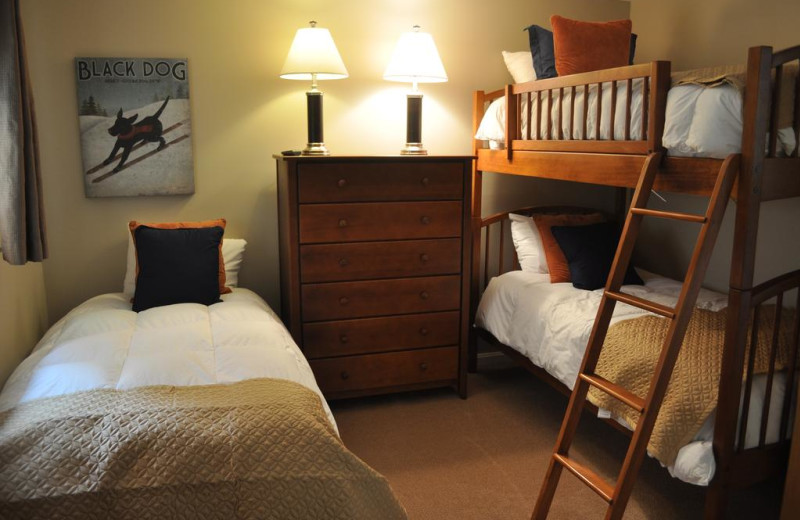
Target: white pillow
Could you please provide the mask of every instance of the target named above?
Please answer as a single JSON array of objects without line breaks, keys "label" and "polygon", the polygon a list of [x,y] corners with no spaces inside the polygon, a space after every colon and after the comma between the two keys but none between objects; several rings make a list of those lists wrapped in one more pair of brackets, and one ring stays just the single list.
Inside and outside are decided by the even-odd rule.
[{"label": "white pillow", "polygon": [[505,97],[500,97],[491,102],[482,119],[474,139],[502,142],[505,140]]},{"label": "white pillow", "polygon": [[511,223],[511,231],[512,239],[522,271],[534,273],[540,273],[544,274],[549,273],[545,254],[543,248],[540,234],[536,225],[531,217],[511,213],[509,216]]},{"label": "white pillow", "polygon": [[[222,248],[222,252],[226,278],[225,287],[238,287],[238,273],[241,266],[246,245],[246,241],[243,239],[223,238]],[[130,297],[134,296],[136,285],[135,270],[136,272],[136,262],[135,249],[132,236],[125,226],[128,237],[128,246],[126,271],[123,284],[123,293]]]},{"label": "white pillow", "polygon": [[743,102],[741,93],[734,87],[730,85],[723,85],[718,87],[704,88],[696,102],[695,114],[685,143],[702,157],[709,157],[723,159],[730,154],[740,152],[743,127]]},{"label": "white pillow", "polygon": [[531,51],[512,52],[502,51],[502,54],[505,64],[515,83],[524,83],[536,80],[536,75],[533,66]]},{"label": "white pillow", "polygon": [[665,125],[662,137],[662,145],[670,151],[670,155],[691,157],[695,155],[695,151],[686,144],[695,112],[697,102],[704,88],[697,85],[680,85],[671,88],[668,92],[665,119]]}]

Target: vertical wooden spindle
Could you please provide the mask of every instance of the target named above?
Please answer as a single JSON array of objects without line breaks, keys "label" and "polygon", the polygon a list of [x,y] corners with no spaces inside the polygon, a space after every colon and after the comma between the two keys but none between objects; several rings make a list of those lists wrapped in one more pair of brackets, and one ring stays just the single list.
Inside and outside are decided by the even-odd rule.
[{"label": "vertical wooden spindle", "polygon": [[600,140],[601,123],[602,111],[602,83],[597,83],[596,113],[595,134],[595,140]]},{"label": "vertical wooden spindle", "polygon": [[800,347],[800,289],[797,291],[796,310],[793,322],[792,334],[789,347],[790,349],[786,383],[781,417],[779,441],[784,442],[787,438],[787,431],[792,401],[793,392],[797,366],[798,354]]},{"label": "vertical wooden spindle", "polygon": [[768,157],[776,157],[777,153],[777,143],[778,125],[780,102],[780,96],[782,84],[783,72],[783,65],[776,66],[775,76],[775,80],[772,93],[772,102],[770,118],[768,145]]},{"label": "vertical wooden spindle", "polygon": [[641,128],[641,140],[648,140],[647,132],[648,124],[648,114],[649,98],[648,94],[649,88],[649,78],[645,77],[642,80],[642,105]]},{"label": "vertical wooden spindle", "polygon": [[775,316],[773,322],[773,331],[771,344],[770,357],[765,391],[764,402],[761,417],[761,425],[759,437],[759,447],[763,448],[766,442],[767,428],[768,424],[775,365],[777,355],[780,336],[780,326],[783,303],[783,293],[779,293],[775,308]]},{"label": "vertical wooden spindle", "polygon": [[589,85],[585,84],[583,86],[583,102],[582,125],[582,140],[588,140],[587,128],[588,114]]},{"label": "vertical wooden spindle", "polygon": [[570,111],[569,118],[570,125],[569,140],[575,139],[575,133],[574,129],[575,123],[575,103],[576,87],[573,85],[570,92]]},{"label": "vertical wooden spindle", "polygon": [[632,93],[632,79],[630,78],[626,80],[626,96],[625,119],[625,130],[624,139],[627,141],[631,139],[630,135],[631,121]]},{"label": "vertical wooden spindle", "polygon": [[610,119],[610,134],[609,139],[614,141],[615,137],[615,121],[617,98],[617,81],[615,80],[611,82],[611,96]]},{"label": "vertical wooden spindle", "polygon": [[744,450],[747,428],[752,388],[753,380],[754,360],[758,342],[758,329],[761,306],[760,304],[754,308],[748,359],[746,370],[746,374],[744,394],[740,424],[738,444],[736,450],[740,453]]}]

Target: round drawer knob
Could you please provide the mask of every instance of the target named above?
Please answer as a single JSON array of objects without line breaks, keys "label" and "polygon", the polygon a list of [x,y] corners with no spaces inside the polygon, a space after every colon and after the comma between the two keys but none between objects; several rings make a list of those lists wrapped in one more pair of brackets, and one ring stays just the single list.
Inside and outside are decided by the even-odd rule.
[{"label": "round drawer knob", "polygon": [[421,371],[425,371],[429,368],[428,367],[427,363],[423,362],[419,365]]},{"label": "round drawer knob", "polygon": [[431,221],[430,217],[426,216],[422,216],[420,219],[421,224],[425,225],[429,225]]},{"label": "round drawer knob", "polygon": [[346,179],[339,179],[337,183],[337,186],[340,188],[344,188],[347,184],[347,183]]},{"label": "round drawer knob", "polygon": [[341,334],[339,340],[340,338],[340,342],[343,343],[343,344],[348,342],[348,336],[345,334]]},{"label": "round drawer knob", "polygon": [[429,261],[429,255],[425,253],[421,253],[423,254],[420,254],[420,261],[424,263]]},{"label": "round drawer knob", "polygon": [[424,186],[428,186],[430,182],[428,177],[425,177],[421,179],[421,184]]},{"label": "round drawer knob", "polygon": [[427,300],[429,297],[429,293],[426,291],[421,291],[419,294],[420,298],[424,300]]},{"label": "round drawer knob", "polygon": [[341,267],[345,267],[350,264],[347,258],[343,258],[339,260],[338,263]]},{"label": "round drawer knob", "polygon": [[346,371],[342,371],[340,375],[341,377],[341,379],[345,380],[349,379],[349,373]]},{"label": "round drawer knob", "polygon": [[338,222],[338,226],[341,228],[345,227],[349,224],[348,223],[346,219],[340,219]]},{"label": "round drawer knob", "polygon": [[346,305],[349,303],[349,299],[346,297],[342,297],[339,299],[339,303],[342,305]]},{"label": "round drawer knob", "polygon": [[425,336],[427,335],[429,331],[428,330],[426,327],[421,327],[419,330],[420,335]]}]

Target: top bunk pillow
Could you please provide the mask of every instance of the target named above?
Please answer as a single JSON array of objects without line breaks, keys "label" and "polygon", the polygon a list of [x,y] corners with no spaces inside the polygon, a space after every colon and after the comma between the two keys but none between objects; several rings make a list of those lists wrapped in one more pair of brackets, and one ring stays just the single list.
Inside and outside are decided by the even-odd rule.
[{"label": "top bunk pillow", "polygon": [[550,18],[553,31],[555,65],[558,75],[567,75],[624,66],[630,63],[631,47],[633,43],[631,32],[632,23],[629,19],[606,22],[584,22],[555,15]]},{"label": "top bunk pillow", "polygon": [[[582,226],[552,226],[551,231],[568,262],[571,280],[574,287],[586,290],[593,290],[604,287],[608,278],[621,234],[617,225],[610,221]],[[643,285],[643,281],[629,264],[622,284],[627,285]]]},{"label": "top bunk pillow", "polygon": [[532,62],[531,52],[527,51],[515,52],[502,51],[502,55],[506,66],[515,83],[524,83],[536,80],[537,78]]},{"label": "top bunk pillow", "polygon": [[222,263],[221,246],[225,223],[224,218],[214,221],[190,223],[142,224],[134,221],[129,224],[136,249],[137,268],[136,273],[136,288],[133,300],[133,311],[139,312],[155,307],[183,303],[194,303],[209,305],[218,302],[222,289],[228,289],[224,285],[224,267]]}]

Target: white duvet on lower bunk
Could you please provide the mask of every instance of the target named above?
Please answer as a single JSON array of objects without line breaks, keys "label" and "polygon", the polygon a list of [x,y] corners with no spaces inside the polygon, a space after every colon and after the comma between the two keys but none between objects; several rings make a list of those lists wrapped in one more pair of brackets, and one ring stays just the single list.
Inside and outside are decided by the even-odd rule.
[{"label": "white duvet on lower bunk", "polygon": [[20,402],[96,389],[112,389],[123,390],[152,385],[188,386],[232,383],[253,378],[274,378],[290,380],[302,384],[317,393],[331,423],[335,426],[334,418],[317,385],[309,364],[278,317],[258,295],[246,289],[234,288],[232,293],[221,296],[222,302],[208,306],[196,304],[180,304],[154,308],[138,313],[132,312],[129,298],[121,293],[101,295],[90,299],[75,308],[50,328],[31,353],[12,374],[0,395],[0,411],[8,410]]},{"label": "white duvet on lower bunk", "polygon": [[[476,325],[490,332],[502,343],[518,351],[570,388],[574,386],[594,321],[603,290],[587,291],[574,288],[570,283],[550,284],[548,274],[513,271],[492,279],[483,294],[476,315]],[[694,440],[680,450],[674,465],[668,469],[672,475],[686,482],[701,485],[708,485],[715,472],[715,462],[712,449],[713,414],[706,421]],[[675,306],[681,287],[679,282],[640,270],[640,274],[645,282],[645,286],[624,286],[624,292],[670,306]],[[757,445],[765,382],[765,377],[755,378],[749,414],[754,420],[749,420],[745,443],[748,448]],[[728,304],[726,295],[702,289],[697,301],[697,307],[714,311],[724,308]],[[770,418],[780,417],[786,381],[779,375],[775,379],[770,409]],[[650,313],[626,304],[617,303],[611,324]],[[767,442],[774,442],[778,439],[779,421],[771,421],[767,433]],[[609,417],[602,409],[599,415]]]},{"label": "white duvet on lower bunk", "polygon": [[[693,84],[673,86],[668,92],[662,143],[670,156],[691,157],[724,158],[731,154],[740,152],[743,127],[743,97],[741,92],[732,85],[724,85],[711,88]],[[531,122],[541,117],[540,128],[543,135],[550,139],[557,134],[557,126],[563,104],[562,131],[568,140],[571,128],[575,127],[574,139],[583,139],[583,89],[576,90],[574,113],[570,113],[572,105],[571,90],[566,88],[562,105],[556,93],[550,108],[550,129],[546,121],[547,108],[539,117],[536,97],[532,98]],[[617,88],[614,129],[612,135],[610,113],[612,104],[611,83],[604,83],[601,103],[600,140],[622,140],[625,132],[627,89],[623,81]],[[505,98],[499,98],[491,102],[484,115],[474,138],[489,141],[491,149],[503,148],[505,137]],[[634,80],[632,88],[630,139],[642,140],[641,121],[642,105],[641,80]],[[587,139],[595,139],[597,100],[597,87],[591,86],[587,106]],[[794,129],[789,127],[778,130],[778,151],[790,156],[796,145]],[[527,136],[527,103],[524,95],[521,109],[522,119],[522,135]],[[543,97],[542,106],[547,107],[549,102]],[[531,135],[536,136],[536,130],[531,128]]]}]

